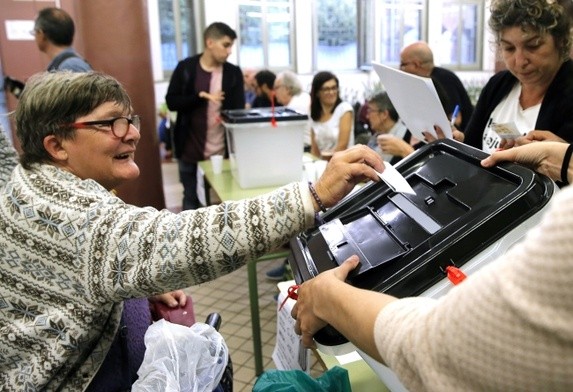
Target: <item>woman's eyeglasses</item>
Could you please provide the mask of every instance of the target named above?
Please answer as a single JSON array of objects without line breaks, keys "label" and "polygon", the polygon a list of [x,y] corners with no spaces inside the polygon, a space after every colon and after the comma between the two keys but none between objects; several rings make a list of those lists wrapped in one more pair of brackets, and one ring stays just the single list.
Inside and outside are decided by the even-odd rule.
[{"label": "woman's eyeglasses", "polygon": [[329,87],[323,87],[319,89],[319,91],[324,93],[333,92],[338,92],[338,86],[333,86]]},{"label": "woman's eyeglasses", "polygon": [[122,116],[106,120],[98,120],[65,124],[77,129],[89,127],[99,131],[106,131],[110,130],[115,137],[122,138],[128,133],[130,125],[133,125],[139,131],[141,121],[139,115],[134,115],[130,117]]}]

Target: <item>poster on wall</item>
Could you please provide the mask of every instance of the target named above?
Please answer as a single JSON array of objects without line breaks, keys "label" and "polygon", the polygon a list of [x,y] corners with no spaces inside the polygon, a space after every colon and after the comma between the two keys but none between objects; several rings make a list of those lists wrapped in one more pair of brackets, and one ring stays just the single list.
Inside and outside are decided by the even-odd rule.
[{"label": "poster on wall", "polygon": [[34,20],[5,20],[5,26],[6,36],[9,41],[34,41],[34,36],[32,33],[34,29]]}]

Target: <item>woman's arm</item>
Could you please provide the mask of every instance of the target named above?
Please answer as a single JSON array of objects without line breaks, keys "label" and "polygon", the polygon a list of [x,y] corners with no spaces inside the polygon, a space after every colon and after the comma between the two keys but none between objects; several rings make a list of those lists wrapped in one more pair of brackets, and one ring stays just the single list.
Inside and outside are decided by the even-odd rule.
[{"label": "woman's arm", "polygon": [[565,154],[570,145],[567,143],[545,141],[547,142],[536,142],[504,150],[500,150],[495,152],[481,162],[482,166],[487,167],[491,167],[503,161],[511,161],[520,163],[528,166],[542,174],[546,175],[556,181],[561,180],[563,164],[568,164],[565,170],[568,182],[573,181],[573,163],[569,158],[569,162],[564,162]]},{"label": "woman's arm", "polygon": [[338,137],[337,144],[334,151],[342,151],[348,148],[351,135],[354,118],[353,111],[346,111],[341,117],[339,123],[339,132]]},{"label": "woman's arm", "polygon": [[573,229],[573,190],[567,189],[558,195],[540,224],[533,228],[525,239],[496,260],[469,275],[467,279],[440,298],[416,297],[399,299],[377,292],[359,289],[343,282],[346,276],[359,263],[355,255],[339,267],[325,272],[301,285],[292,315],[296,319],[295,331],[301,335],[304,345],[313,346],[312,335],[328,323],[350,340],[356,347],[389,366],[394,371],[409,390],[541,390],[551,384],[553,390],[571,390],[573,377],[573,337],[570,326],[573,322],[573,294],[569,284],[573,275],[571,236]]},{"label": "woman's arm", "polygon": [[380,361],[381,357],[376,348],[374,337],[374,326],[378,313],[389,303],[397,299],[374,291],[357,289],[344,282],[349,272],[359,264],[358,256],[352,256],[339,267],[325,272],[301,285],[298,290],[298,299],[291,312],[292,317],[296,319],[295,332],[302,336],[303,344],[307,347],[314,346],[313,335],[329,323],[358,347],[364,350],[367,354]]},{"label": "woman's arm", "polygon": [[311,154],[316,157],[319,158],[320,158],[321,154],[316,141],[316,136],[314,132],[314,129],[311,128]]}]

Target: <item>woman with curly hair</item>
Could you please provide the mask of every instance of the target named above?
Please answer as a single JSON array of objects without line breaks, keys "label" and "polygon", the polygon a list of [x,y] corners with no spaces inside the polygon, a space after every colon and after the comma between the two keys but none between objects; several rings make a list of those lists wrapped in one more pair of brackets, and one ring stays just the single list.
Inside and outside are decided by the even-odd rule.
[{"label": "woman with curly hair", "polygon": [[522,136],[514,142],[519,145],[536,140],[573,141],[573,63],[570,58],[571,40],[571,19],[560,4],[554,1],[542,0],[500,0],[492,2],[489,26],[493,33],[498,51],[507,69],[494,75],[485,86],[478,101],[475,111],[465,131],[465,142],[470,145],[491,152],[500,147],[502,139],[493,131],[492,124],[514,123]]}]

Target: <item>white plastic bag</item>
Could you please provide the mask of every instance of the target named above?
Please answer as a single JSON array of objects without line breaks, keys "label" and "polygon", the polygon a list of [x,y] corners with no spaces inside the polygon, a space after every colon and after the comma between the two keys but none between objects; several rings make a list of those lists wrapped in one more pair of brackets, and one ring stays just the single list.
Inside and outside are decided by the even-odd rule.
[{"label": "white plastic bag", "polygon": [[146,332],[145,337],[146,352],[143,362],[138,371],[138,380],[132,385],[132,392],[154,392],[158,391],[177,392],[210,392],[214,390],[220,381],[228,361],[228,349],[221,335],[212,327],[203,323],[195,323],[191,328],[169,322],[161,319],[150,326]]}]

